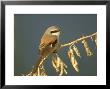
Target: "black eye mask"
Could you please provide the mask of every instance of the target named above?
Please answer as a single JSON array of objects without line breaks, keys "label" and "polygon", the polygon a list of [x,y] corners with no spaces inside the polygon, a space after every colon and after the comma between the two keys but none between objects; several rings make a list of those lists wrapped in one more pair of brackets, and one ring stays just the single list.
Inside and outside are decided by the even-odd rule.
[{"label": "black eye mask", "polygon": [[51,31],[51,33],[55,33],[60,31],[57,30],[55,31]]}]

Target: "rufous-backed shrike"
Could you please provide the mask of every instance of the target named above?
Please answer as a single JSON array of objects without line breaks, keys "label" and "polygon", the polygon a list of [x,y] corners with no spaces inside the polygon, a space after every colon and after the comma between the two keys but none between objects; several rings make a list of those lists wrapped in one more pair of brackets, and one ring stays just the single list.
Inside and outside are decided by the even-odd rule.
[{"label": "rufous-backed shrike", "polygon": [[[51,54],[57,52],[59,45],[60,47],[59,42],[60,28],[57,26],[51,26],[47,28],[43,36],[42,35],[41,41],[39,47],[39,60],[38,58],[37,63],[35,67],[37,68],[40,62],[45,58]],[[32,72],[35,72],[36,71],[34,67],[34,71]]]}]

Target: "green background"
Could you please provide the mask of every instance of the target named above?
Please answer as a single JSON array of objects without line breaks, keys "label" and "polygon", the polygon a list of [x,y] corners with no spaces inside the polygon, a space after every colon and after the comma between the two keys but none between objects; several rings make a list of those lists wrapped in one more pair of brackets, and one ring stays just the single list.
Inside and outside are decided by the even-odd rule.
[{"label": "green background", "polygon": [[[30,72],[32,68],[33,65],[37,62],[38,54],[38,48],[40,41],[41,38],[44,32],[46,27],[54,25],[56,25],[60,26],[61,30],[60,41],[62,44],[76,39],[81,37],[82,35],[86,36],[96,32],[97,30],[97,15],[95,14],[29,14],[31,15],[25,14],[15,14],[14,17],[14,75],[16,76],[20,76],[21,74],[25,74]],[[82,44],[80,43],[76,45],[78,48],[81,54],[81,58],[78,58],[77,56],[77,62],[78,60],[80,72],[77,73],[73,68],[71,63],[69,59],[68,58],[67,53],[68,47],[62,48],[58,53],[62,60],[66,63],[68,67],[67,72],[68,72],[68,76],[96,76],[97,74],[97,51],[95,43],[90,40],[92,39],[90,39],[86,42],[88,42],[89,46],[94,54],[93,56],[89,57],[87,57],[86,52]],[[45,60],[45,68],[49,76],[55,76],[59,75],[54,71],[56,70],[52,67],[51,60],[49,57],[46,62]]]}]

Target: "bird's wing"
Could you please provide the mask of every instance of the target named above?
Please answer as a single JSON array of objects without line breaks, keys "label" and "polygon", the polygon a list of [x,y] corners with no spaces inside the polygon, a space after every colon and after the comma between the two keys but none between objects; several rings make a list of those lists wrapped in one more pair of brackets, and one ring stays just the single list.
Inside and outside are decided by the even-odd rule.
[{"label": "bird's wing", "polygon": [[57,37],[55,36],[45,35],[47,36],[44,35],[41,40],[41,42],[39,48],[40,58],[44,58],[45,57],[54,51],[56,47],[55,46],[57,42]]},{"label": "bird's wing", "polygon": [[41,40],[41,42],[39,48],[39,49],[43,49],[48,46],[53,45],[57,43],[57,37],[56,36],[44,35]]}]

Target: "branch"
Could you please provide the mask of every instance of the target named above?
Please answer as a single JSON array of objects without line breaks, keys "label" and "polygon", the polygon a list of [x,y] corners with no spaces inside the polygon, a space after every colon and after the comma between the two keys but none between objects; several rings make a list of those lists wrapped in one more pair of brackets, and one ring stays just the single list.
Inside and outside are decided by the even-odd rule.
[{"label": "branch", "polygon": [[93,34],[88,36],[84,36],[81,38],[75,40],[71,42],[61,45],[61,48],[67,46],[69,46],[73,44],[83,40],[89,38],[93,37],[93,36],[97,35],[97,32]]}]

